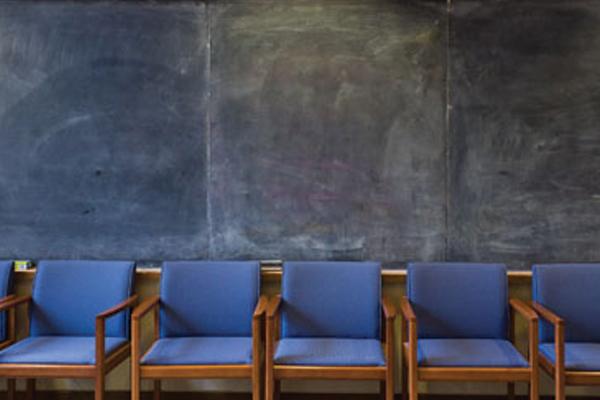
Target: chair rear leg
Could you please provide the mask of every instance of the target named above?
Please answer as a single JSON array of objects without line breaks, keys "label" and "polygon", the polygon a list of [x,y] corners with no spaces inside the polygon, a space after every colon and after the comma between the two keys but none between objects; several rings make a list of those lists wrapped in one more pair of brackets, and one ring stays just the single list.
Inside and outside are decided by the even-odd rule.
[{"label": "chair rear leg", "polygon": [[418,386],[417,371],[410,367],[409,371],[408,384],[408,388],[409,400],[418,400]]},{"label": "chair rear leg", "polygon": [[532,368],[532,370],[530,380],[530,400],[539,400],[539,369],[537,368]]},{"label": "chair rear leg", "polygon": [[98,373],[95,379],[95,400],[104,400],[105,384],[105,377],[104,373]]},{"label": "chair rear leg", "polygon": [[281,394],[281,381],[279,380],[275,380],[274,383],[274,400],[280,400]]},{"label": "chair rear leg", "polygon": [[408,371],[405,364],[404,360],[402,360],[401,365],[401,399],[404,400],[408,400]]},{"label": "chair rear leg", "polygon": [[31,378],[26,380],[26,399],[29,400],[34,400],[35,398],[35,388],[36,382],[34,378]]},{"label": "chair rear leg", "polygon": [[153,382],[153,400],[160,400],[161,392],[161,380],[159,379],[155,379]]},{"label": "chair rear leg", "polygon": [[565,378],[564,373],[561,374],[558,370],[555,376],[555,400],[566,400],[566,395]]},{"label": "chair rear leg", "polygon": [[7,379],[7,400],[15,400],[16,386],[16,379],[12,378],[8,378],[10,379]]}]

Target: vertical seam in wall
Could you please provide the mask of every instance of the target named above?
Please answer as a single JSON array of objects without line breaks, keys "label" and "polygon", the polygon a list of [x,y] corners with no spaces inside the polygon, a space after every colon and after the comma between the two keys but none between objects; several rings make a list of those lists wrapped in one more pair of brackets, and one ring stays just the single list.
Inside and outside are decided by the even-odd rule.
[{"label": "vertical seam in wall", "polygon": [[450,158],[449,137],[451,133],[451,113],[452,109],[451,100],[451,84],[450,80],[451,76],[450,68],[451,58],[451,44],[452,30],[451,26],[452,22],[452,0],[447,0],[447,4],[446,13],[447,13],[446,40],[446,88],[445,133],[444,137],[445,167],[445,219],[444,223],[445,235],[444,260],[448,260],[450,237],[449,221],[450,199]]},{"label": "vertical seam in wall", "polygon": [[206,36],[207,40],[206,49],[206,72],[205,76],[206,80],[206,101],[205,106],[206,110],[205,133],[205,144],[206,158],[205,162],[206,174],[206,216],[208,235],[208,258],[212,259],[214,255],[213,228],[211,194],[212,180],[212,118],[212,73],[211,69],[212,65],[212,35],[211,12],[210,1],[204,2],[206,23]]}]

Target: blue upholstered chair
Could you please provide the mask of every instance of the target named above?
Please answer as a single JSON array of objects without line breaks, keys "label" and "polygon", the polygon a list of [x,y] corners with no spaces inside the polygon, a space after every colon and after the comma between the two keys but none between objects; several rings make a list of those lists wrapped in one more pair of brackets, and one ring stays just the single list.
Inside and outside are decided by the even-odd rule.
[{"label": "blue upholstered chair", "polygon": [[533,265],[532,291],[533,295],[533,306],[542,319],[539,332],[540,363],[543,369],[555,378],[555,399],[565,400],[565,385],[600,385],[600,264],[557,264],[555,265]]},{"label": "blue upholstered chair", "polygon": [[[180,378],[191,379],[214,378],[252,378],[253,400],[260,399],[262,350],[261,328],[267,301],[266,297],[260,297],[260,267],[258,262],[220,262],[183,261],[164,263],[161,275],[160,296],[154,296],[141,303],[134,311],[132,317],[132,399],[140,400],[140,380],[145,378],[154,380],[154,400],[160,397],[160,378]],[[154,316],[153,344],[142,356],[140,342],[140,319],[152,309]]]},{"label": "blue upholstered chair", "polygon": [[[508,298],[506,268],[502,265],[492,264],[444,263],[415,263],[408,266],[407,295],[402,301],[403,367],[403,380],[411,400],[418,399],[417,386],[418,381],[501,381],[509,383],[509,393],[514,395],[514,382],[523,381],[530,383],[530,399],[538,399],[537,344],[537,317],[534,311],[521,301]],[[514,335],[511,317],[514,310],[529,320],[529,359],[524,358],[511,342]]]},{"label": "blue upholstered chair", "polygon": [[95,400],[103,400],[105,375],[129,355],[129,329],[127,309],[135,304],[136,296],[131,296],[134,276],[134,266],[132,262],[104,261],[42,261],[38,264],[31,296],[19,297],[0,303],[0,310],[13,310],[18,304],[29,306],[28,336],[0,351],[0,376],[9,378],[9,398],[14,398],[15,378],[27,377],[28,394],[33,394],[36,377],[75,378],[95,379]]},{"label": "blue upholstered chair", "polygon": [[[381,297],[381,273],[379,264],[370,262],[286,262],[283,267],[282,292],[269,303],[267,317],[266,399],[271,400],[278,394],[280,379],[322,379],[375,380],[380,381],[387,400],[392,400],[394,395],[394,336],[393,327],[395,311],[391,302]],[[381,320],[382,308],[385,315],[385,344],[382,350]]]},{"label": "blue upholstered chair", "polygon": [[[13,262],[8,260],[0,260],[0,303],[4,302],[13,298]],[[0,313],[0,350],[8,346],[14,342],[14,313],[10,312],[9,316],[5,310]]]}]

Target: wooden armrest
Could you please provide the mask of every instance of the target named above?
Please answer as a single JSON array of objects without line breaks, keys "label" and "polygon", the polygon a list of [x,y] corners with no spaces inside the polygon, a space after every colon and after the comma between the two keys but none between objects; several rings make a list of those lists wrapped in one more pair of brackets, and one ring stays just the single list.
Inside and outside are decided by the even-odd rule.
[{"label": "wooden armrest", "polygon": [[512,308],[513,309],[524,317],[530,322],[537,321],[538,317],[534,310],[521,300],[515,299],[509,299],[509,303]]},{"label": "wooden armrest", "polygon": [[381,301],[382,306],[385,317],[388,320],[394,320],[397,314],[396,309],[392,302],[391,301],[387,296],[383,296],[382,300]]},{"label": "wooden armrest", "polygon": [[132,319],[137,320],[142,317],[155,307],[159,305],[160,296],[156,295],[153,295],[142,302],[133,310],[132,315]]},{"label": "wooden armrest", "polygon": [[4,303],[5,302],[13,299],[17,297],[15,296],[17,295],[12,294],[8,295],[0,299],[0,303]]},{"label": "wooden armrest", "polygon": [[138,299],[138,295],[134,295],[120,303],[100,313],[95,318],[103,320],[116,314],[123,311],[124,309],[132,307]]},{"label": "wooden armrest", "polygon": [[403,297],[401,300],[401,307],[400,307],[402,315],[405,319],[411,323],[416,323],[417,319],[413,309],[407,297]]},{"label": "wooden armrest", "polygon": [[253,318],[257,319],[261,317],[266,311],[268,303],[268,299],[266,296],[262,295],[259,299],[253,314]]},{"label": "wooden armrest", "polygon": [[30,302],[32,298],[31,296],[23,296],[19,297],[14,297],[10,299],[6,299],[5,301],[0,302],[0,311],[6,310],[7,309],[12,308],[21,304]]},{"label": "wooden armrest", "polygon": [[532,302],[531,305],[537,314],[545,320],[556,326],[564,326],[564,320],[554,313],[542,305],[536,302]]},{"label": "wooden armrest", "polygon": [[267,318],[273,318],[279,311],[279,310],[281,303],[281,296],[277,295],[270,300],[267,309]]}]

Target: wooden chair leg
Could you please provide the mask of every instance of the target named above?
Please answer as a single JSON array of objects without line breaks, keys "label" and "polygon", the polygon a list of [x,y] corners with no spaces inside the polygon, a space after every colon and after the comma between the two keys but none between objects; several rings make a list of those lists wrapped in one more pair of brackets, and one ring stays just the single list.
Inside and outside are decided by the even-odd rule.
[{"label": "wooden chair leg", "polygon": [[29,400],[34,400],[35,398],[35,386],[36,382],[35,379],[31,378],[26,380],[26,399]]},{"label": "wooden chair leg", "polygon": [[161,392],[161,383],[160,379],[155,379],[153,382],[153,400],[160,400]]},{"label": "wooden chair leg", "polygon": [[274,383],[274,400],[280,400],[281,392],[281,381],[279,380],[275,380]]},{"label": "wooden chair leg", "polygon": [[260,400],[261,398],[261,392],[262,386],[261,381],[261,370],[260,365],[255,365],[253,366],[252,375],[252,400]]},{"label": "wooden chair leg", "polygon": [[408,400],[408,372],[404,360],[402,360],[401,365],[401,399],[404,400]]},{"label": "wooden chair leg", "polygon": [[140,400],[141,394],[141,382],[139,370],[139,365],[137,366],[132,362],[131,369],[131,382],[130,386],[131,394],[131,400]]},{"label": "wooden chair leg", "polygon": [[564,373],[561,374],[558,370],[555,376],[555,400],[566,400],[566,395],[565,378]]},{"label": "wooden chair leg", "polygon": [[515,400],[515,383],[513,382],[509,382],[507,385],[507,396],[509,400]]},{"label": "wooden chair leg", "polygon": [[394,400],[395,391],[395,387],[394,383],[393,376],[392,377],[388,377],[385,384],[385,400]]},{"label": "wooden chair leg", "polygon": [[418,387],[417,372],[414,368],[409,368],[408,384],[408,388],[409,400],[418,400]]},{"label": "wooden chair leg", "polygon": [[537,368],[533,368],[531,373],[530,384],[530,400],[539,400],[539,369]]},{"label": "wooden chair leg", "polygon": [[379,381],[379,392],[380,396],[379,396],[381,400],[385,400],[386,390],[386,381]]},{"label": "wooden chair leg", "polygon": [[265,372],[265,400],[274,400],[274,383],[273,370],[268,365]]},{"label": "wooden chair leg", "polygon": [[16,379],[12,378],[8,378],[10,379],[7,379],[7,400],[15,400],[16,388]]},{"label": "wooden chair leg", "polygon": [[104,400],[105,382],[105,377],[104,373],[100,373],[96,375],[95,384],[95,400]]}]

